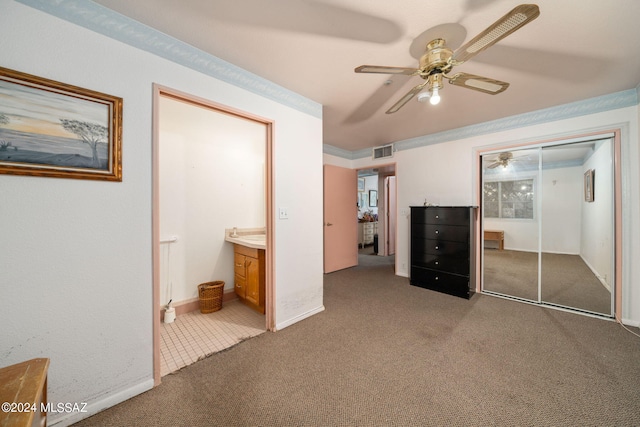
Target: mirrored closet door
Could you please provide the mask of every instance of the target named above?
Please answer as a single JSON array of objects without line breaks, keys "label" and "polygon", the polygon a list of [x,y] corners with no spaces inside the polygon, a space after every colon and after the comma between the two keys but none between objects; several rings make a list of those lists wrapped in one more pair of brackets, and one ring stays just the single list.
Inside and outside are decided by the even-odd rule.
[{"label": "mirrored closet door", "polygon": [[536,205],[538,188],[539,148],[524,150],[505,151],[484,156],[483,161],[483,201],[482,206],[484,238],[484,290],[531,301],[538,301],[539,277],[538,278],[539,262],[538,257],[540,226]]},{"label": "mirrored closet door", "polygon": [[490,153],[482,155],[483,179],[482,220],[483,224],[483,291],[536,303],[555,306],[608,317],[613,316],[614,260],[614,199],[613,142],[611,138]]}]

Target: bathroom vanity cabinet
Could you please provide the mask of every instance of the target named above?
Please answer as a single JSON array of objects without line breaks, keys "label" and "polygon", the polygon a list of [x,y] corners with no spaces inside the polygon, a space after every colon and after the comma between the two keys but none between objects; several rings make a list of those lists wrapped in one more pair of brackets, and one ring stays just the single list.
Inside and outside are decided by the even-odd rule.
[{"label": "bathroom vanity cabinet", "polygon": [[265,313],[265,250],[261,249],[253,248],[238,244],[234,244],[234,288],[237,295],[246,305],[263,314]]}]

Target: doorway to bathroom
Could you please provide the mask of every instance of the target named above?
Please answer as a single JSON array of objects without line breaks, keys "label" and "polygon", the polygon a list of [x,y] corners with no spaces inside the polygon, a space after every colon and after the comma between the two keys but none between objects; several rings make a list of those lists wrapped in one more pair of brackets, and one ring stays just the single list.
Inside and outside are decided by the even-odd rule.
[{"label": "doorway to bathroom", "polygon": [[[271,145],[272,125],[271,121],[156,85],[154,91],[153,184],[154,314],[154,378],[157,385],[162,376],[248,338],[272,329],[274,316],[273,291],[273,249],[271,196],[272,192]],[[261,229],[266,233],[264,265],[264,314],[258,313],[238,299],[235,292],[234,245],[225,240],[226,230],[234,228]],[[221,310],[204,314],[200,312],[199,284],[224,282]],[[163,321],[166,308],[172,308],[176,316]]]}]

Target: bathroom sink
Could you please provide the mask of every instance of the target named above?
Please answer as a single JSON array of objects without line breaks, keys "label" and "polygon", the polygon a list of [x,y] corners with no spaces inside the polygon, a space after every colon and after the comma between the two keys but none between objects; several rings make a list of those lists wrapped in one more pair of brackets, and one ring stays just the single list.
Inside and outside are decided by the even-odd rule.
[{"label": "bathroom sink", "polygon": [[252,248],[261,249],[266,249],[266,235],[263,230],[255,229],[244,229],[246,230],[237,229],[238,235],[234,237],[232,229],[227,229],[226,232],[225,240],[231,243],[237,244]]},{"label": "bathroom sink", "polygon": [[266,241],[266,235],[262,234],[260,235],[250,235],[240,236],[239,238],[241,239],[253,241]]}]

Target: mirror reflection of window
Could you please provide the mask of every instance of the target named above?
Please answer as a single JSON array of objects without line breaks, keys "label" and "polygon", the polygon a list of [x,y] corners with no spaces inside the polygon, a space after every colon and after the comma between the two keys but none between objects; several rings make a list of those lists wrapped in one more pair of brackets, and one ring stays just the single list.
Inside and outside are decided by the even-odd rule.
[{"label": "mirror reflection of window", "polygon": [[515,180],[493,181],[485,182],[484,187],[484,214],[485,218],[504,218],[533,219],[535,202],[534,197],[534,179],[526,179],[524,180]]}]

